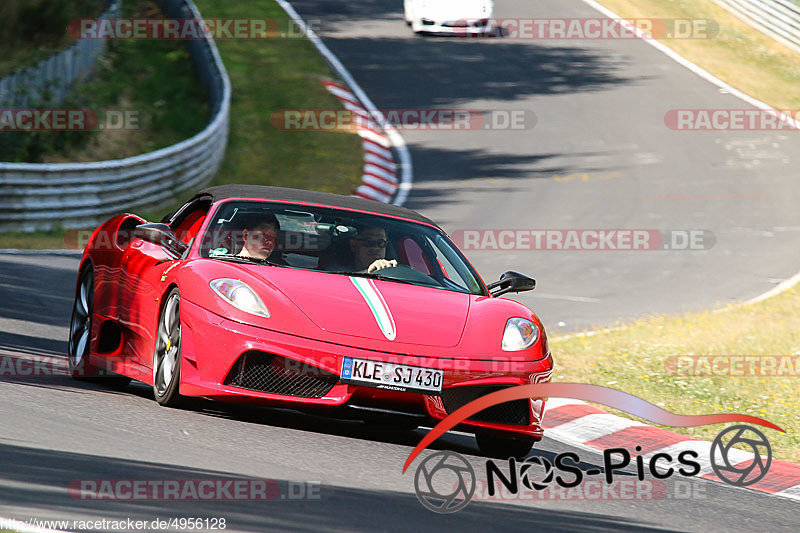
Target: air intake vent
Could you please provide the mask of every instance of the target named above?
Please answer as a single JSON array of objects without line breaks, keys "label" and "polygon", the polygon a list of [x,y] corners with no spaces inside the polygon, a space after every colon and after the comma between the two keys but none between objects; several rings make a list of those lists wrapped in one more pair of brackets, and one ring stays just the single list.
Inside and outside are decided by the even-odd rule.
[{"label": "air intake vent", "polygon": [[225,379],[223,384],[266,393],[308,398],[321,398],[328,394],[333,387],[338,382],[339,376],[319,368],[304,364],[294,360],[271,354],[255,351],[251,351],[243,354],[233,366]]},{"label": "air intake vent", "polygon": [[[502,403],[483,410],[470,417],[468,420],[491,423],[514,425],[530,425],[530,413],[529,400],[524,399]],[[471,401],[490,393],[507,388],[507,386],[463,386],[444,389],[442,393],[442,400],[448,415]]]}]

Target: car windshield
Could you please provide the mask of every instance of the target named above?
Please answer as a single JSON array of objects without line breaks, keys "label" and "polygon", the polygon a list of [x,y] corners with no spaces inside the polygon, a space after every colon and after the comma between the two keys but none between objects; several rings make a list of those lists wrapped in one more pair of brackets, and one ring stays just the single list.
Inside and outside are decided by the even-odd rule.
[{"label": "car windshield", "polygon": [[[221,204],[212,217],[200,244],[200,257],[225,261],[245,262],[259,265],[320,271],[333,274],[368,277],[478,295],[489,295],[473,268],[446,235],[436,228],[428,225],[379,215],[332,208],[259,201],[230,201]],[[384,268],[367,273],[369,265],[376,261],[383,262]]]}]

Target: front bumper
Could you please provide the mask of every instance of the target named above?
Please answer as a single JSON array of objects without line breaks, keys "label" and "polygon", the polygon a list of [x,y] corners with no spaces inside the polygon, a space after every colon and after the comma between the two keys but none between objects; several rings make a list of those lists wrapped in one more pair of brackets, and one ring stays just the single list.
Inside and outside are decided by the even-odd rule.
[{"label": "front bumper", "polygon": [[[432,422],[440,420],[471,398],[478,387],[486,389],[550,381],[554,362],[550,355],[538,361],[518,361],[436,358],[388,353],[334,344],[277,332],[228,320],[183,299],[181,309],[182,359],[180,393],[187,396],[198,396],[218,400],[288,407],[324,409],[334,415],[338,409],[351,406],[405,413],[415,416],[424,416]],[[344,356],[444,370],[443,396],[394,391],[341,383],[338,378]],[[513,433],[521,437],[539,439],[542,435],[541,424],[546,399],[524,400],[527,418],[520,418],[522,406],[516,403],[513,417],[506,410],[496,420],[486,416],[467,421],[461,426],[461,430]],[[243,373],[246,361],[270,358],[280,364],[262,364],[257,370],[271,371],[270,390],[283,393],[265,392]],[[286,388],[286,382],[298,376],[311,376],[301,386]]]},{"label": "front bumper", "polygon": [[477,23],[474,21],[440,21],[424,17],[412,21],[411,27],[414,32],[419,33],[444,34],[448,35],[469,36],[479,36],[490,32],[495,28],[492,19],[485,19],[485,23]]}]

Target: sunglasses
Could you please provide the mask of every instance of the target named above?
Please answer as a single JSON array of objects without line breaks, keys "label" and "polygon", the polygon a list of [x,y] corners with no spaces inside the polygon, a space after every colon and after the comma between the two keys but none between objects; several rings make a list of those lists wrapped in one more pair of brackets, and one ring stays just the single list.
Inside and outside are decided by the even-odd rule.
[{"label": "sunglasses", "polygon": [[384,248],[388,245],[388,240],[384,239],[357,239],[357,241],[361,243],[366,247],[373,248],[373,247]]}]

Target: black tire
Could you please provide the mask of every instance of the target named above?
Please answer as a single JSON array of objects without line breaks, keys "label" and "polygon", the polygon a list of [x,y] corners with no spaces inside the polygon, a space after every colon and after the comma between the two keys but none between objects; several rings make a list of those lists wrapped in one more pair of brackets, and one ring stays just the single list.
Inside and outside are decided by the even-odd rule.
[{"label": "black tire", "polygon": [[493,435],[480,434],[476,434],[476,438],[478,446],[482,453],[492,458],[507,459],[510,457],[521,459],[525,458],[531,451],[534,445],[534,441],[501,437]]},{"label": "black tire", "polygon": [[93,377],[97,374],[97,368],[89,363],[89,355],[91,348],[91,334],[93,311],[94,281],[93,270],[90,266],[82,271],[80,275],[71,317],[70,330],[67,346],[67,355],[70,375],[75,379],[82,379]]},{"label": "black tire", "polygon": [[179,393],[181,357],[180,310],[180,295],[178,289],[174,288],[168,293],[159,316],[153,360],[153,390],[155,399],[160,405],[170,407],[177,407],[183,404],[184,399]]},{"label": "black tire", "polygon": [[93,269],[91,265],[84,269],[80,276],[71,318],[70,331],[67,347],[67,354],[70,374],[74,379],[95,382],[114,388],[125,388],[132,379],[116,375],[96,366],[89,361],[89,357],[91,350],[91,335],[93,312],[94,290],[94,282]]}]

